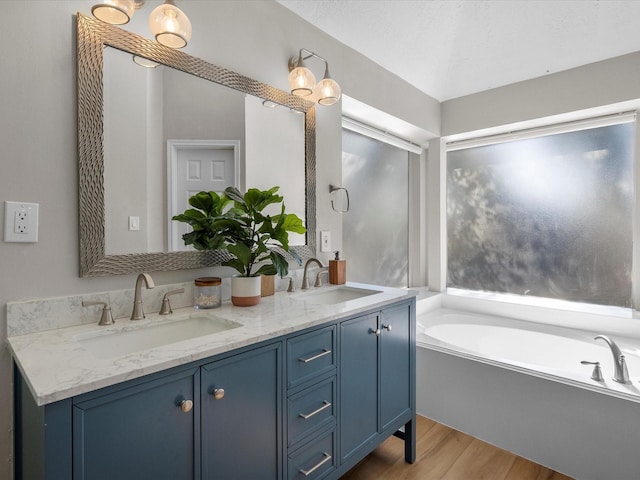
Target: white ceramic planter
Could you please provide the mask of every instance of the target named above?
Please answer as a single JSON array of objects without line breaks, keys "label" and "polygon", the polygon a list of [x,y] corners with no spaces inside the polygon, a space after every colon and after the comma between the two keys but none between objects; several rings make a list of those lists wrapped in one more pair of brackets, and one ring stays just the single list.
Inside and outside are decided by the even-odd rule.
[{"label": "white ceramic planter", "polygon": [[232,304],[236,306],[251,306],[259,304],[261,299],[261,277],[243,277],[237,276],[231,278],[231,296]]}]

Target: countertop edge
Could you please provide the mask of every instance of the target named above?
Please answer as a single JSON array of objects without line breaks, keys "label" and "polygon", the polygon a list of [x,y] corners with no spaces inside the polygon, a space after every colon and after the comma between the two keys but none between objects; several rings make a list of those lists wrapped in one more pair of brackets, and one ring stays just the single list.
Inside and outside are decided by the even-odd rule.
[{"label": "countertop edge", "polygon": [[[92,329],[98,331],[94,325],[84,325],[40,332],[7,338],[9,350],[37,405],[41,406],[190,363],[260,343],[384,307],[391,304],[409,300],[416,297],[416,292],[409,289],[400,289],[352,283],[346,286],[381,289],[382,297],[352,302],[353,308],[330,306],[307,305],[298,301],[301,297],[280,292],[273,297],[264,297],[261,308],[247,307],[227,307],[211,312],[219,317],[240,322],[245,328],[240,337],[223,343],[219,342],[226,335],[214,334],[183,341],[111,359],[96,359],[85,352],[85,359],[77,350],[68,357],[69,364],[78,368],[75,374],[59,375],[59,381],[54,380],[56,368],[63,368],[66,361],[60,358],[57,362],[51,362],[51,357],[47,357],[47,350],[63,355],[65,340],[72,348],[73,337],[77,332]],[[283,314],[287,307],[292,313],[308,320],[288,320],[270,326],[270,320]],[[174,314],[194,312],[191,307],[175,310]],[[82,366],[75,365],[73,361],[86,363]],[[109,364],[114,370],[109,373]],[[291,307],[291,299],[295,308]],[[255,333],[247,332],[254,329]]]}]

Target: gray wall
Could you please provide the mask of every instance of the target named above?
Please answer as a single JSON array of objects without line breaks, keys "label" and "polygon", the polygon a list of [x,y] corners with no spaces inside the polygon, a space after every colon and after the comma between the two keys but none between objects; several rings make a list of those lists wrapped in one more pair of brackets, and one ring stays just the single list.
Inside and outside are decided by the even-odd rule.
[{"label": "gray wall", "polygon": [[561,72],[446,101],[442,103],[442,121],[441,132],[443,136],[560,115],[629,101],[640,98],[640,51]]},{"label": "gray wall", "polygon": [[[11,478],[11,360],[6,346],[6,302],[35,297],[40,298],[134,287],[134,275],[105,278],[80,278],[78,257],[75,51],[75,12],[89,14],[94,1],[65,1],[1,0],[7,22],[0,31],[0,144],[3,150],[0,165],[0,202],[7,200],[35,202],[40,204],[39,242],[35,244],[0,243],[0,479]],[[184,1],[179,5],[191,18],[194,34],[186,52],[279,88],[287,90],[287,59],[302,47],[315,51],[329,60],[332,73],[347,94],[430,131],[439,131],[439,103],[351,50],[346,48],[272,1]],[[317,112],[317,177],[319,186],[341,183],[341,112],[339,105],[332,108],[318,107]],[[318,188],[317,230],[331,230],[334,249],[341,248],[341,216],[331,213],[328,189]],[[204,269],[152,274],[158,285],[190,280],[208,272]],[[148,37],[147,17],[159,0],[147,0],[147,4],[125,28]],[[316,74],[321,75],[321,65],[309,64]],[[3,206],[0,210],[0,226],[5,221]]]}]

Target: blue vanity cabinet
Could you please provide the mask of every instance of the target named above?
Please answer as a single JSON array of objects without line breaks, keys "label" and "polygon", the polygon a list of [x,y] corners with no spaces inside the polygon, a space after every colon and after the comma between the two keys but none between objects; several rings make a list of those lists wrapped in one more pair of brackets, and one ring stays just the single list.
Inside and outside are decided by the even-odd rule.
[{"label": "blue vanity cabinet", "polygon": [[407,304],[383,310],[379,316],[381,334],[379,338],[380,348],[380,427],[382,431],[386,430],[400,419],[410,414],[413,408],[412,393],[414,386],[413,373],[415,360],[412,345],[413,332],[411,322],[411,307]]},{"label": "blue vanity cabinet", "polygon": [[252,350],[204,365],[201,370],[201,428],[202,480],[226,480],[279,479],[283,478],[282,467],[282,409],[281,390],[282,349],[281,342]]},{"label": "blue vanity cabinet", "polygon": [[344,462],[376,436],[378,429],[378,407],[377,390],[379,370],[378,357],[378,313],[368,315],[342,322],[340,330],[340,461]]},{"label": "blue vanity cabinet", "polygon": [[195,460],[197,453],[197,439],[199,432],[199,411],[194,407],[199,391],[199,368],[190,369],[170,374],[157,379],[98,396],[85,395],[73,405],[73,480],[87,480],[194,479],[199,478],[199,469]]},{"label": "blue vanity cabinet", "polygon": [[329,478],[337,473],[336,443],[337,413],[336,403],[337,393],[336,369],[337,363],[337,326],[335,324],[290,337],[287,341],[287,430],[287,468],[288,480],[317,480]]},{"label": "blue vanity cabinet", "polygon": [[340,326],[340,358],[339,377],[340,413],[339,418],[341,471],[354,465],[388,436],[395,435],[405,440],[405,460],[411,464],[415,459],[415,302],[406,302],[372,313],[342,322]]},{"label": "blue vanity cabinet", "polygon": [[415,458],[415,299],[398,301],[383,308],[332,320],[317,326],[148,375],[38,407],[19,368],[15,366],[15,480],[186,480],[193,479],[336,480],[392,434],[405,439],[405,460],[411,463]]}]

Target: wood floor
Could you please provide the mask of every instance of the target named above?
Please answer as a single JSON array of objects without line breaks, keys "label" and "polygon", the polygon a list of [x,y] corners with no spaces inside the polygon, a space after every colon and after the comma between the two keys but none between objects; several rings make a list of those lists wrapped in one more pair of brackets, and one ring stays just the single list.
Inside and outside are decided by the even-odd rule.
[{"label": "wood floor", "polygon": [[340,479],[343,480],[503,480],[572,480],[566,476],[483,442],[470,436],[435,422],[419,415],[416,423],[417,449],[416,462],[412,464],[404,463],[404,442],[394,437],[390,438]]}]

